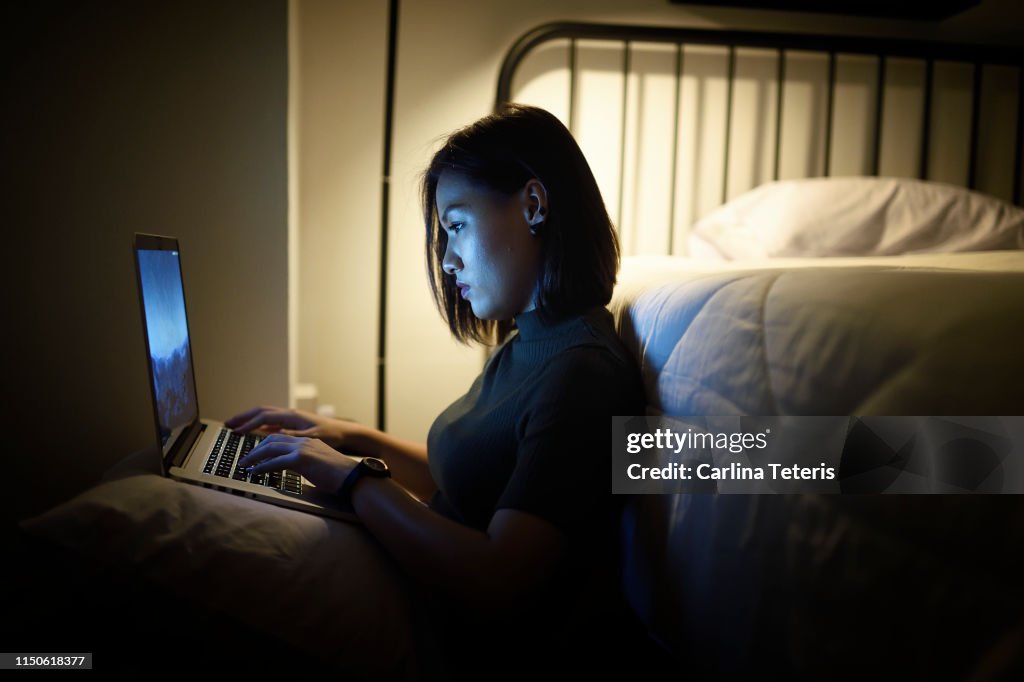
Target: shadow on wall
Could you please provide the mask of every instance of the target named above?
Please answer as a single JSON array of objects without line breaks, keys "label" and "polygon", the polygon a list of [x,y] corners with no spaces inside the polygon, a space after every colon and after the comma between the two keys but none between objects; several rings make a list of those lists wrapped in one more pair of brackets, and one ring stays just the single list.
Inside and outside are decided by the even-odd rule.
[{"label": "shadow on wall", "polygon": [[[42,511],[92,485],[112,463],[153,443],[155,435],[131,246],[134,231],[173,234],[189,246],[185,269],[199,388],[205,410],[223,412],[219,391],[276,399],[286,399],[286,224],[287,1],[227,2],[24,2],[6,10],[2,29],[2,137],[4,186],[10,194],[6,224],[15,226],[8,244],[13,316],[8,383],[11,387],[9,421],[19,426],[5,449],[19,487],[3,501],[3,524]],[[261,301],[260,315],[244,314],[243,295]]]}]

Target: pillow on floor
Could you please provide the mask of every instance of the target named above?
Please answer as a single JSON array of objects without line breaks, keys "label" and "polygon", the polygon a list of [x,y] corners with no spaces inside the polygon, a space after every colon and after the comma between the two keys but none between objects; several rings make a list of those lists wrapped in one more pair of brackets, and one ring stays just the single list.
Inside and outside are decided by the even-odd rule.
[{"label": "pillow on floor", "polygon": [[409,590],[398,567],[361,526],[307,514],[150,474],[136,474],[102,483],[42,515],[21,522],[22,529],[33,536],[118,567],[129,567],[143,577],[212,609],[232,613],[246,625],[279,638],[338,668],[363,677],[409,678],[415,656]]}]

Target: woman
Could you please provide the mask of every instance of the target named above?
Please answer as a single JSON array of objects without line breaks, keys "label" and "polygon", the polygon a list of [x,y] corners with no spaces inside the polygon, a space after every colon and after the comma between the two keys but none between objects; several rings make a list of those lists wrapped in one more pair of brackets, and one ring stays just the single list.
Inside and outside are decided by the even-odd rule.
[{"label": "woman", "polygon": [[[643,413],[643,396],[638,372],[616,336],[606,305],[610,299],[619,260],[617,239],[591,171],[570,132],[553,115],[536,108],[512,104],[449,136],[424,174],[422,192],[429,276],[434,298],[453,335],[462,342],[502,342],[468,392],[435,420],[425,444],[405,441],[365,426],[292,410],[257,407],[226,422],[237,431],[276,430],[240,462],[258,473],[287,468],[298,472],[318,486],[344,494],[367,529],[415,580],[440,596],[451,625],[486,634],[462,650],[478,653],[508,647],[528,627],[532,652],[538,655],[557,638],[561,648],[568,629],[579,633],[579,601],[587,599],[592,613],[606,610],[586,592],[599,568],[608,568],[615,510],[608,477],[611,416]],[[352,474],[358,461],[340,452],[378,457],[388,464],[394,477]]]}]

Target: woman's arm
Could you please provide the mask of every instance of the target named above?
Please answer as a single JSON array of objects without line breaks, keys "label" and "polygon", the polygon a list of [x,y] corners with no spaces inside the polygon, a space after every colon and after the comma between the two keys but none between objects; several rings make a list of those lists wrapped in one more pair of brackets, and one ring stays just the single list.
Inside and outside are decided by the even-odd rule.
[{"label": "woman's arm", "polygon": [[510,509],[497,510],[485,533],[448,519],[413,499],[397,485],[387,479],[363,477],[353,491],[352,503],[361,521],[374,536],[397,560],[407,572],[429,586],[461,599],[466,605],[483,609],[516,607],[549,577],[565,550],[564,536],[555,526],[533,515]]},{"label": "woman's arm", "polygon": [[397,482],[424,501],[429,500],[436,489],[436,485],[429,471],[426,444],[401,439],[381,431],[352,422],[348,428],[341,448],[354,454],[375,456],[385,460]]},{"label": "woman's arm", "polygon": [[[351,502],[360,520],[411,576],[434,589],[442,591],[477,609],[514,608],[530,597],[551,574],[565,551],[565,538],[556,526],[534,515],[510,509],[500,509],[494,514],[485,533],[451,520],[425,505],[394,480],[362,477],[352,492]],[[341,453],[320,439],[275,434],[268,437],[239,461],[240,466],[251,466],[255,473],[291,468],[325,490],[337,490],[356,464],[356,460]],[[365,453],[391,451],[411,458],[417,456],[418,448],[370,433]]]},{"label": "woman's arm", "polygon": [[349,420],[331,418],[305,411],[271,406],[260,406],[234,416],[226,421],[225,425],[240,433],[256,430],[296,437],[319,439],[336,450],[352,454],[375,456],[386,460],[398,482],[423,500],[429,500],[436,488],[427,464],[426,445],[397,438],[380,431]]}]

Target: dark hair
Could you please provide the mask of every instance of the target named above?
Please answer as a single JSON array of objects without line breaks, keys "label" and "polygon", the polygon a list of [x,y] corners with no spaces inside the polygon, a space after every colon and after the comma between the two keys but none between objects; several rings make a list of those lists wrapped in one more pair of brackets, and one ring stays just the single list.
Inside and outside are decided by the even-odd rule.
[{"label": "dark hair", "polygon": [[432,159],[423,177],[421,195],[425,222],[427,267],[432,294],[454,337],[462,342],[500,343],[511,330],[511,321],[480,320],[473,314],[470,304],[459,296],[453,277],[444,273],[443,264],[448,238],[435,209],[438,179],[445,170],[458,172],[494,191],[510,195],[522,189],[530,179],[538,179],[547,191],[548,209],[544,224],[536,238],[542,239],[542,258],[537,305],[540,316],[552,321],[609,302],[619,266],[619,243],[592,172],[572,134],[556,117],[543,109],[517,104],[505,104],[497,112],[451,134]]}]

